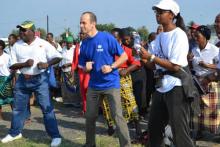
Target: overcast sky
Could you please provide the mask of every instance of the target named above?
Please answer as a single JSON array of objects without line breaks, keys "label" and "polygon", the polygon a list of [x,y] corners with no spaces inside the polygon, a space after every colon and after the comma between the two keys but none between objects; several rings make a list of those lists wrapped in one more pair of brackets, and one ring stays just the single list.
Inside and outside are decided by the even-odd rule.
[{"label": "overcast sky", "polygon": [[[114,23],[118,27],[124,27],[131,26],[135,28],[142,26],[146,26],[150,32],[155,30],[157,26],[155,19],[155,16],[152,10],[152,5],[158,2],[158,0],[1,0],[2,4],[1,5],[0,30],[0,37],[7,37],[10,32],[14,29],[16,29],[16,25],[20,23],[25,20],[30,20],[34,21],[37,27],[41,27],[46,29],[46,16],[49,15],[49,31],[54,33],[56,37],[63,32],[65,28],[70,28],[72,32],[77,33],[79,30],[79,19],[82,12],[87,11],[92,11],[96,14],[98,19],[98,23]],[[192,20],[200,24],[212,24],[216,15],[220,12],[220,0],[177,0],[180,6],[181,11],[181,15],[184,17],[186,24]]]}]

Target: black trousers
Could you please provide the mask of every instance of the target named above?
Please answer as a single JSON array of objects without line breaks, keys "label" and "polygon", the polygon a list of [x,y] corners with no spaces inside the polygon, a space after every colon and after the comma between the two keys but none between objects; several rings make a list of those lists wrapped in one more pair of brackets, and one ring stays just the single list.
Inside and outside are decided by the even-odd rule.
[{"label": "black trousers", "polygon": [[150,109],[149,126],[149,139],[150,147],[159,147],[162,145],[163,141],[163,135],[165,126],[169,123],[171,126],[175,147],[194,147],[193,142],[190,137],[189,132],[190,131],[189,126],[190,108],[190,104],[185,97],[183,92],[183,88],[181,86],[177,86],[170,90],[171,91],[165,93],[161,93],[157,91],[153,94],[151,110]]},{"label": "black trousers", "polygon": [[155,83],[154,74],[153,70],[145,68],[146,74],[146,108],[148,109],[150,105],[150,100],[151,102],[152,95],[155,91]]},{"label": "black trousers", "polygon": [[138,106],[139,111],[139,113],[142,108],[146,108],[146,75],[145,70],[143,67],[131,73],[132,79],[133,90],[136,102]]}]

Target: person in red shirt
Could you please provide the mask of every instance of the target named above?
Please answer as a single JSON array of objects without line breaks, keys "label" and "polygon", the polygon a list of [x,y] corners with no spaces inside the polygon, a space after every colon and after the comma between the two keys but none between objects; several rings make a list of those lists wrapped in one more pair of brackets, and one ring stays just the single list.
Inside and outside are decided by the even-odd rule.
[{"label": "person in red shirt", "polygon": [[[122,45],[121,36],[121,29],[117,28],[116,28],[112,30],[112,34],[122,46],[128,57],[128,60],[124,63],[118,68],[120,76],[120,82],[121,88],[120,86],[121,92],[121,99],[123,111],[123,115],[127,121],[127,122],[131,122],[132,121],[135,123],[136,133],[138,136],[141,135],[141,129],[139,123],[138,107],[137,106],[133,92],[132,81],[130,73],[131,72],[138,69],[141,66],[140,61],[135,59],[132,54],[132,49]],[[110,109],[107,99],[104,98],[103,103],[103,112],[104,116],[107,121],[108,127],[108,134],[111,135],[114,133],[114,128],[113,130],[114,123],[109,110]],[[116,55],[115,59],[117,60],[118,57]]]},{"label": "person in red shirt", "polygon": [[[78,71],[80,82],[80,90],[82,98],[82,103],[83,107],[82,110],[82,114],[84,115],[86,111],[86,94],[87,90],[90,77],[89,73],[86,73],[82,70],[84,69],[78,68],[78,63],[80,52],[80,48],[81,42],[79,43],[77,43],[76,46],[73,57],[72,67],[71,69],[73,77],[74,77],[74,72],[77,71]],[[79,37],[81,41],[87,37],[85,33],[84,35],[81,31],[79,34]]]},{"label": "person in red shirt", "polygon": [[[136,101],[138,108],[139,112],[139,116],[143,119],[145,115],[147,109],[146,106],[146,72],[142,63],[141,61],[141,66],[139,69],[131,71],[130,74],[131,74],[133,90]],[[138,33],[134,31],[132,31],[128,28],[123,28],[121,29],[122,31],[122,44],[132,49],[132,55],[137,59],[139,59],[140,58],[138,54],[138,53],[134,47],[135,35],[134,37],[135,33],[137,35]]]}]

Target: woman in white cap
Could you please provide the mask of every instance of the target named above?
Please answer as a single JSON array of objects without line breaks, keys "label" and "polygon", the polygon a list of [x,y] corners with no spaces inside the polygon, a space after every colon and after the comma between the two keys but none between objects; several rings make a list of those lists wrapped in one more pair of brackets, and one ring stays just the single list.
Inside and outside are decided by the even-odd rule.
[{"label": "woman in white cap", "polygon": [[[166,74],[159,76],[158,81],[161,81],[156,84],[156,92],[153,94],[152,103],[149,120],[149,139],[150,147],[159,147],[163,142],[163,138],[165,126],[169,123],[171,127],[173,135],[173,139],[175,146],[180,147],[192,147],[194,146],[193,142],[190,137],[189,132],[190,130],[189,125],[190,103],[187,99],[184,93],[182,83],[180,79],[170,75]],[[184,31],[185,26],[182,17],[180,16],[180,12],[179,5],[173,0],[161,0],[159,3],[153,6],[153,10],[155,11],[156,17],[157,22],[163,26],[164,32],[161,32],[157,37],[155,41],[155,46],[152,53],[148,53],[143,47],[140,54],[143,59],[147,59],[146,64],[148,66],[156,69],[156,73],[166,71],[176,72],[180,70],[181,67],[186,67],[188,64],[187,59],[187,55],[189,48],[187,35]]]}]

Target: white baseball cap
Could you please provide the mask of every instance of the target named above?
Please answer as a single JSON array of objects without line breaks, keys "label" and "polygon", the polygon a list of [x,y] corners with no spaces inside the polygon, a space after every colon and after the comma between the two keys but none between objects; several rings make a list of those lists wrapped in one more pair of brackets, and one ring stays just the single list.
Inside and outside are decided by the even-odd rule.
[{"label": "white baseball cap", "polygon": [[154,10],[157,8],[164,10],[170,10],[176,17],[180,11],[180,8],[176,1],[172,0],[162,0],[157,4],[156,4],[151,8]]}]

